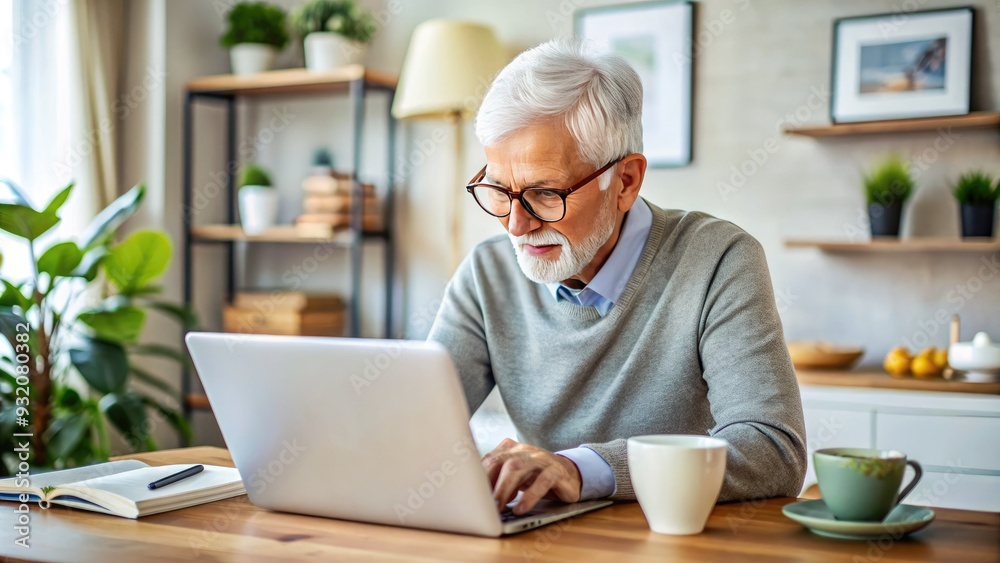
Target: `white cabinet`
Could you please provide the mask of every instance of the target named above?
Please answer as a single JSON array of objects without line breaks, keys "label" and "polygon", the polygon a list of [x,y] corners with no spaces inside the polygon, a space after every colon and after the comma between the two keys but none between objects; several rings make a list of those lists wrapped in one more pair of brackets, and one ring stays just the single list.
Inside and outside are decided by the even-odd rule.
[{"label": "white cabinet", "polygon": [[[947,416],[912,414],[881,413],[876,414],[876,448],[899,450],[926,465],[1000,471],[1000,417],[964,416]],[[982,439],[973,447],[968,438],[978,435]]]},{"label": "white cabinet", "polygon": [[[812,453],[818,449],[843,446],[899,450],[921,463],[924,469],[923,480],[904,502],[919,505],[1000,512],[1000,397],[988,395],[801,385],[809,457],[809,467],[805,484],[806,488],[816,483],[812,465]],[[908,470],[903,482],[908,482],[912,473]]]},{"label": "white cabinet", "polygon": [[842,410],[827,408],[806,408],[804,412],[805,425],[810,462],[805,480],[808,485],[816,482],[811,461],[812,452],[818,449],[838,447],[870,447],[872,429],[870,413],[862,410]]},{"label": "white cabinet", "polygon": [[[925,471],[922,479],[904,502],[913,505],[945,507],[996,512],[1000,510],[1000,476],[989,476],[964,473]],[[909,471],[903,482],[908,483],[911,475]]]}]

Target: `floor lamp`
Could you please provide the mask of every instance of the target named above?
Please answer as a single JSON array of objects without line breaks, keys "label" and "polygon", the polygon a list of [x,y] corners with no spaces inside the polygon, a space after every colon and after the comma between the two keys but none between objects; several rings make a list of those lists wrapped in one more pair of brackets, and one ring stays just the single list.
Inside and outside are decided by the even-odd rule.
[{"label": "floor lamp", "polygon": [[494,76],[508,61],[506,53],[491,28],[482,24],[447,20],[430,20],[419,25],[414,31],[405,57],[392,108],[393,115],[398,119],[447,119],[452,124],[455,156],[454,177],[448,182],[450,226],[449,264],[453,272],[461,258],[461,239],[462,227],[461,214],[464,182],[468,180],[464,175],[462,126],[464,120],[473,115]]}]

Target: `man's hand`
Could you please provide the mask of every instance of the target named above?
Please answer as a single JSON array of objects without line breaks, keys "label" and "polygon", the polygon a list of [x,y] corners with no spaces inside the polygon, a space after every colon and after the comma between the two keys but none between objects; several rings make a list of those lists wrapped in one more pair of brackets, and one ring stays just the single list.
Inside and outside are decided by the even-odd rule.
[{"label": "man's hand", "polygon": [[518,491],[524,491],[519,503],[512,509],[515,514],[522,514],[532,509],[541,498],[556,498],[566,503],[576,502],[580,499],[581,479],[578,469],[573,461],[563,456],[507,438],[502,441],[496,448],[482,458],[482,463],[493,486],[493,494],[499,510],[503,511],[507,504],[515,498]]}]

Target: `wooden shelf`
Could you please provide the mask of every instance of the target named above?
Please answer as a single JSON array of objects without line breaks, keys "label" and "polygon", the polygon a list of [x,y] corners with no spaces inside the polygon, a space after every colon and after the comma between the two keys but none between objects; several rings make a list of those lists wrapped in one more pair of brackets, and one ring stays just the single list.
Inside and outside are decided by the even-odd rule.
[{"label": "wooden shelf", "polygon": [[786,239],[784,243],[787,248],[817,248],[826,252],[897,252],[971,252],[986,253],[1000,251],[1000,239],[982,238],[970,238],[966,239],[950,238],[928,238],[903,239],[889,238],[854,242],[846,241],[815,239]]},{"label": "wooden shelf", "polygon": [[[346,229],[332,232],[324,235],[316,233],[305,233],[294,225],[288,225],[276,226],[259,235],[247,235],[240,225],[217,224],[191,227],[191,235],[193,240],[201,242],[214,242],[237,241],[283,243],[323,243],[337,245],[349,245],[351,241],[350,231]],[[374,239],[385,238],[385,232],[364,232],[363,237],[367,239]]]},{"label": "wooden shelf", "polygon": [[[855,371],[831,370],[812,370],[796,369],[798,384],[824,386],[890,389],[899,390],[968,393],[992,395],[1000,395],[1000,383],[981,383],[947,380],[942,378],[928,379],[921,379],[910,376],[903,378],[893,377],[882,371],[873,369],[863,369]],[[194,410],[210,410],[211,406],[206,396],[199,394],[190,394],[187,399],[188,405]]]},{"label": "wooden shelf", "polygon": [[934,132],[940,129],[966,130],[973,129],[994,129],[1000,132],[1000,112],[977,112],[959,116],[879,121],[798,127],[787,127],[782,130],[786,134],[816,137],[833,137],[872,134],[885,134],[915,132]]},{"label": "wooden shelf", "polygon": [[325,72],[315,72],[302,68],[270,71],[251,75],[217,75],[198,78],[187,82],[186,88],[189,93],[211,95],[260,95],[317,92],[346,89],[352,81],[363,79],[367,85],[387,89],[395,89],[397,81],[395,76],[367,69],[361,65],[351,65]]},{"label": "wooden shelf", "polygon": [[806,370],[796,369],[798,383],[807,385],[870,388],[925,391],[971,393],[993,395],[1000,395],[1000,383],[979,383],[957,380],[947,380],[942,378],[928,379],[921,379],[910,376],[903,378],[895,378],[878,369],[863,369],[855,371]]},{"label": "wooden shelf", "polygon": [[193,393],[186,396],[186,400],[188,407],[194,410],[211,410],[211,405],[206,395]]}]

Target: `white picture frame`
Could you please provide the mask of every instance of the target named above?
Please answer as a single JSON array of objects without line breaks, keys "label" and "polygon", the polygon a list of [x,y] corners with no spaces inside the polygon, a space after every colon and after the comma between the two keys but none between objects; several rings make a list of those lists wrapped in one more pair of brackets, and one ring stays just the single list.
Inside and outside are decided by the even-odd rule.
[{"label": "white picture frame", "polygon": [[692,47],[693,6],[690,2],[655,1],[582,9],[575,12],[575,30],[577,37],[601,50],[621,54],[639,73],[643,88],[643,152],[651,167],[678,167],[690,164],[692,160]]},{"label": "white picture frame", "polygon": [[899,14],[885,14],[837,19],[834,23],[831,86],[831,121],[841,123],[963,115],[970,111],[971,71],[974,12],[970,6]]}]

